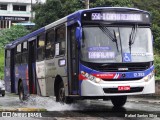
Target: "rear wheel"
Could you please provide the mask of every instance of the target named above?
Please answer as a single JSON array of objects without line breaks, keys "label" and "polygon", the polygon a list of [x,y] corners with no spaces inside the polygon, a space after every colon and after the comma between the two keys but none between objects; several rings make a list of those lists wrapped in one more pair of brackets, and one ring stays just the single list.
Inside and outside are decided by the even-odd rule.
[{"label": "rear wheel", "polygon": [[24,83],[20,82],[19,87],[19,98],[22,103],[25,99],[24,92],[23,84]]},{"label": "rear wheel", "polygon": [[5,93],[3,93],[2,96],[3,98],[5,95]]},{"label": "rear wheel", "polygon": [[127,97],[128,96],[113,96],[112,98],[111,96],[111,101],[115,108],[116,107],[121,107],[126,103]]}]

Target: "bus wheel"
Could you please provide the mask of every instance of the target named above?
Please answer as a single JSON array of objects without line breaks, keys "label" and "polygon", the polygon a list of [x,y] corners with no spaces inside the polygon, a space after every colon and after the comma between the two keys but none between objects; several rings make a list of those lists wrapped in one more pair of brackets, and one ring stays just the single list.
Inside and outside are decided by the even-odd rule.
[{"label": "bus wheel", "polygon": [[112,96],[111,99],[111,101],[115,108],[116,107],[121,107],[126,103],[127,97],[128,96]]},{"label": "bus wheel", "polygon": [[6,96],[5,95],[5,94],[6,93],[2,94],[2,97]]},{"label": "bus wheel", "polygon": [[56,101],[62,103],[66,102],[65,101],[65,91],[63,82],[62,81],[59,85],[58,89],[58,93],[56,97]]},{"label": "bus wheel", "polygon": [[24,83],[20,82],[19,87],[19,98],[22,103],[25,99],[23,98],[25,98],[24,95],[24,91],[23,84]]},{"label": "bus wheel", "polygon": [[65,103],[67,104],[71,104],[75,101],[73,99],[69,97],[65,97]]}]

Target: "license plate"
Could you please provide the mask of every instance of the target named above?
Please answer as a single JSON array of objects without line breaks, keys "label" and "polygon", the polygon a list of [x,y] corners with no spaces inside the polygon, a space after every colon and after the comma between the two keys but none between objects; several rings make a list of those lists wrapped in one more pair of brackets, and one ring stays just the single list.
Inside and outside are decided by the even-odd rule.
[{"label": "license plate", "polygon": [[118,91],[129,91],[130,90],[130,86],[118,86]]}]

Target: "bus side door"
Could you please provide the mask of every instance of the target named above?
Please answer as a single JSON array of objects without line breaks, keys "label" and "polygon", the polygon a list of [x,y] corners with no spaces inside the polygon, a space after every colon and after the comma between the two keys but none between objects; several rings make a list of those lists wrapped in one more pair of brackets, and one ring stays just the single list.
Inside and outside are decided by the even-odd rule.
[{"label": "bus side door", "polygon": [[36,45],[36,40],[31,40],[33,41],[29,41],[29,52],[28,56],[29,54],[28,59],[28,68],[29,82],[29,88],[30,94],[36,94],[37,92],[37,87],[36,72],[36,66],[35,68],[36,64],[35,60],[36,58],[35,59],[36,56],[36,51],[35,53]]},{"label": "bus side door", "polygon": [[76,27],[76,25],[71,25],[73,26],[69,26],[68,29],[68,38],[67,42],[68,40],[68,46],[67,44],[68,48],[68,69],[69,85],[69,94],[74,95],[78,95],[79,93],[79,87],[78,74],[78,70],[79,66],[78,61],[79,56],[78,55],[77,43],[75,35]]}]

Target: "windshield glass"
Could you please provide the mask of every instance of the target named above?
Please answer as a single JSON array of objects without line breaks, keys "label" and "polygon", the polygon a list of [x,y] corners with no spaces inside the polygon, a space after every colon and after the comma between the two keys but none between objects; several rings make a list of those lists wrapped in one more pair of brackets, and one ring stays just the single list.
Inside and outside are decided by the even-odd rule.
[{"label": "windshield glass", "polygon": [[[146,62],[153,61],[153,54],[152,41],[152,37],[150,28],[135,27],[137,29],[133,29],[134,26],[128,27],[117,27],[91,26],[85,26],[87,27],[83,27],[83,37],[81,47],[81,60],[88,62],[103,63],[112,63],[131,62]],[[129,44],[130,41],[133,44]],[[135,37],[130,37],[130,36],[134,36]]]}]

